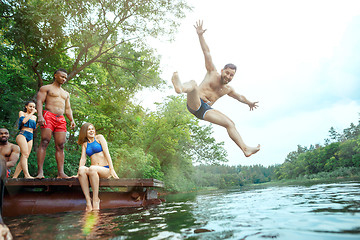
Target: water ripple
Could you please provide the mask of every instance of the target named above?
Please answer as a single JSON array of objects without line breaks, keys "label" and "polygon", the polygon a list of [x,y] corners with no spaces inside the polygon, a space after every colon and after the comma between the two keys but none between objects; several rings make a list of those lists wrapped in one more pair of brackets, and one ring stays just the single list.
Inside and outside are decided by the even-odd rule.
[{"label": "water ripple", "polygon": [[337,183],[296,186],[275,186],[260,188],[246,188],[216,191],[198,194],[180,194],[167,196],[167,202],[157,207],[145,209],[140,208],[130,209],[104,210],[97,214],[87,214],[79,212],[12,218],[5,219],[13,234],[16,239],[149,239],[153,240],[170,239],[263,239],[360,239],[360,182]]}]

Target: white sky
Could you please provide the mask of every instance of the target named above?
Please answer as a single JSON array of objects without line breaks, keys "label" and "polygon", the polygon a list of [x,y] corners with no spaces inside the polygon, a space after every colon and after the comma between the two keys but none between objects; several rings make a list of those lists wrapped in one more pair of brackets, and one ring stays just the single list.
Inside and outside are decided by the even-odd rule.
[{"label": "white sky", "polygon": [[[224,128],[213,125],[214,131],[213,137],[218,141],[224,141],[228,153],[229,165],[244,165],[261,164],[266,166],[278,163],[283,163],[288,153],[297,149],[297,145],[323,144],[331,126],[340,131],[349,126],[351,122],[358,124],[360,109],[360,0],[252,0],[196,0],[191,3],[195,8],[183,21],[174,42],[154,41],[153,45],[161,56],[162,78],[168,80],[168,85],[172,86],[170,80],[173,72],[178,70],[181,81],[196,80],[199,85],[206,73],[203,56],[195,29],[193,26],[198,19],[202,19],[207,30],[204,35],[209,46],[214,63],[219,71],[227,63],[234,63],[239,68],[231,84],[235,90],[252,101],[259,101],[259,108],[251,113],[247,106],[225,95],[212,106],[221,111],[234,121],[239,132],[247,145],[254,146],[261,143],[261,150],[249,158],[245,158],[241,151],[228,136]],[[161,102],[164,96],[175,95],[173,88],[163,91],[144,91],[139,98],[142,105],[150,109],[155,109],[154,102]]]}]

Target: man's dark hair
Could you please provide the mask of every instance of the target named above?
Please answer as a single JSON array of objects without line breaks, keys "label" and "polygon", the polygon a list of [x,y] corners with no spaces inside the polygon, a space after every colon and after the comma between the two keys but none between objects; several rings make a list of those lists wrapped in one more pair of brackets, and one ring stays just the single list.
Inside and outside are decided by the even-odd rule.
[{"label": "man's dark hair", "polygon": [[62,68],[57,69],[54,73],[54,76],[57,72],[61,71],[59,72],[63,72],[67,74],[68,74],[66,70]]},{"label": "man's dark hair", "polygon": [[227,64],[226,64],[223,69],[225,69],[229,68],[235,70],[235,73],[237,69],[236,65],[235,65],[231,63]]}]

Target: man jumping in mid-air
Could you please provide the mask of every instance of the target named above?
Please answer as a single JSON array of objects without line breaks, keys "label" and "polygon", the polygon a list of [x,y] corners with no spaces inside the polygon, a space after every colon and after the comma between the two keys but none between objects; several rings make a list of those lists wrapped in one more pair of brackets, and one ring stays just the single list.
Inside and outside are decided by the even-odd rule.
[{"label": "man jumping in mid-air", "polygon": [[206,30],[203,29],[203,21],[197,22],[195,27],[199,38],[200,43],[205,59],[205,65],[207,73],[202,83],[198,86],[194,80],[186,83],[182,84],[176,71],[172,77],[172,82],[174,86],[175,90],[178,94],[183,93],[187,94],[187,109],[198,118],[221,126],[226,128],[230,137],[241,149],[246,157],[248,157],[260,150],[260,144],[256,147],[250,147],[245,144],[237,130],[236,130],[234,122],[221,112],[210,107],[220,98],[226,94],[235,99],[249,106],[251,110],[258,107],[256,102],[252,102],[248,100],[242,95],[236,93],[232,87],[227,84],[234,78],[236,70],[236,66],[232,64],[226,64],[219,74],[214,65],[211,57],[209,48],[206,43],[203,35]]}]

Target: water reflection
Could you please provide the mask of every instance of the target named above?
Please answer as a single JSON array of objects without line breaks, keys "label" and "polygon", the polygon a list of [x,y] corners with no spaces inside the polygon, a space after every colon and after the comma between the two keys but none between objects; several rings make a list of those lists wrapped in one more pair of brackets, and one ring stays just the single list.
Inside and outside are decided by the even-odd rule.
[{"label": "water reflection", "polygon": [[159,206],[145,209],[141,208],[127,209],[105,210],[95,213],[75,212],[47,215],[29,216],[5,219],[15,239],[158,239],[360,239],[360,182],[348,182],[346,183],[337,183],[295,186],[274,186],[263,188],[247,188],[216,191],[205,193],[178,194],[166,196],[167,202]]}]

